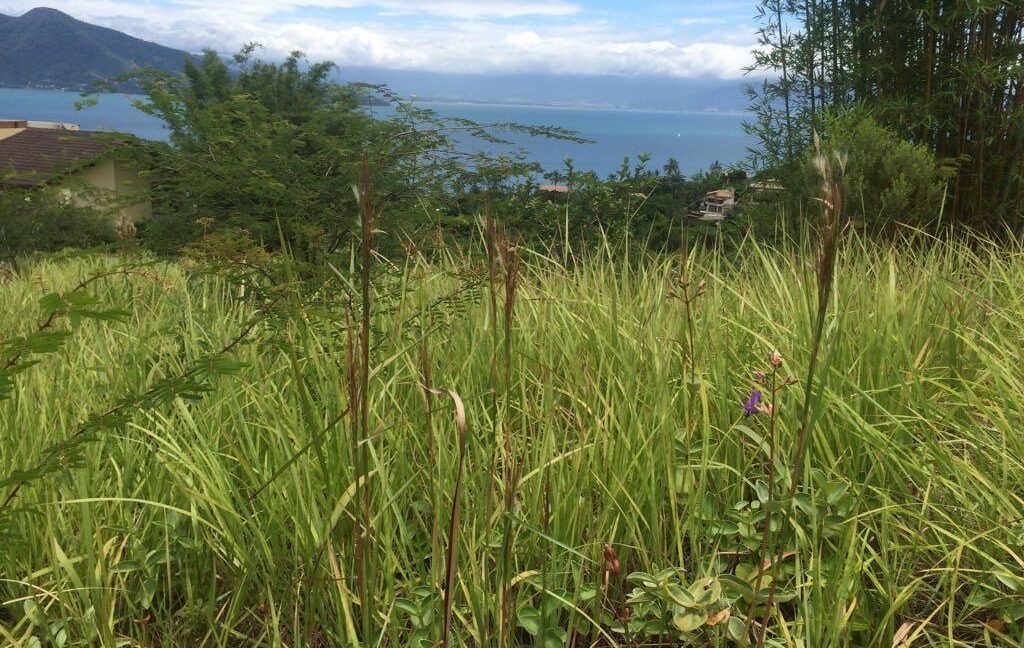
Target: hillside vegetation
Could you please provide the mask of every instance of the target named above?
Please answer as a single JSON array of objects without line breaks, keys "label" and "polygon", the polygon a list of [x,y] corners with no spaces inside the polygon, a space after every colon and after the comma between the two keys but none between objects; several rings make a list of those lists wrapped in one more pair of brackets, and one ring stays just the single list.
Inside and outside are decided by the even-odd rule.
[{"label": "hillside vegetation", "polygon": [[[4,542],[0,558],[0,641],[7,645],[288,646],[433,646],[447,634],[448,645],[561,646],[722,646],[757,642],[767,599],[765,646],[1017,645],[1024,611],[1023,369],[1017,353],[1024,341],[1024,255],[1020,248],[919,240],[881,247],[855,236],[841,245],[809,407],[810,430],[799,471],[794,470],[816,315],[814,256],[798,246],[769,249],[747,240],[736,257],[697,251],[681,259],[592,253],[566,269],[564,258],[492,245],[492,262],[458,254],[375,266],[369,285],[372,307],[362,310],[357,259],[315,288],[287,277],[261,256],[244,262],[264,269],[241,280],[179,263],[139,266],[96,281],[62,302],[45,298],[126,260],[99,256],[38,261],[0,283],[0,338],[26,334],[56,311],[55,330],[78,324],[66,340],[34,339],[37,364],[15,375],[9,398],[0,401]],[[126,309],[95,322],[84,310],[88,310]]]},{"label": "hillside vegetation", "polygon": [[36,8],[20,16],[0,16],[0,87],[34,87],[68,89],[84,89],[113,77],[144,68],[151,68],[177,73],[181,71],[188,53],[132,37],[124,33],[83,22],[55,9]]}]

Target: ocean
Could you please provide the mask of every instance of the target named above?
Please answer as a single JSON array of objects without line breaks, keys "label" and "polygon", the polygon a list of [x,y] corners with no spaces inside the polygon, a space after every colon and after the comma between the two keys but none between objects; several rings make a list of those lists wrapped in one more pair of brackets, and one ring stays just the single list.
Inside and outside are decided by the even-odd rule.
[{"label": "ocean", "polygon": [[[538,162],[546,169],[563,169],[565,158],[572,158],[577,169],[597,171],[602,176],[617,171],[626,155],[635,161],[636,155],[645,152],[651,154],[650,167],[659,168],[670,158],[675,158],[684,173],[692,173],[706,168],[716,161],[724,165],[731,165],[745,158],[755,142],[742,131],[743,114],[598,109],[562,107],[430,102],[419,102],[417,106],[432,109],[441,117],[460,117],[483,123],[515,122],[526,125],[558,126],[574,130],[594,143],[584,144],[518,135],[506,135],[515,148],[524,149],[528,158]],[[162,140],[169,136],[162,122],[134,108],[131,95],[99,95],[97,105],[77,110],[75,105],[82,97],[73,92],[0,88],[0,119],[24,119],[75,123],[88,130],[128,132],[147,139]],[[496,145],[481,142],[473,145],[490,152],[497,150]],[[388,108],[372,108],[380,114],[387,114]]]}]

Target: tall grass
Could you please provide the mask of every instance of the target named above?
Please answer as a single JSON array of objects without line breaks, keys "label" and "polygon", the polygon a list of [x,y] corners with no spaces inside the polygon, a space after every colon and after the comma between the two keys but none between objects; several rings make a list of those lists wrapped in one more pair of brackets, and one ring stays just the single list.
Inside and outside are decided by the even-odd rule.
[{"label": "tall grass", "polygon": [[[854,236],[838,249],[807,428],[801,410],[819,310],[813,255],[746,242],[735,257],[697,249],[680,258],[619,259],[598,254],[569,269],[535,251],[495,247],[486,268],[473,259],[411,260],[398,271],[404,291],[386,307],[371,310],[366,328],[339,318],[262,325],[234,354],[246,367],[201,400],[176,399],[87,446],[82,464],[21,489],[12,543],[0,548],[0,642],[6,645],[323,646],[431,646],[445,638],[449,645],[642,645],[627,574],[674,568],[685,581],[733,575],[759,557],[765,517],[756,513],[767,470],[786,478],[801,429],[809,429],[800,484],[790,483],[800,506],[772,505],[787,520],[770,573],[783,596],[768,611],[766,646],[1019,645],[1024,607],[1024,369],[1018,353],[1024,342],[1024,253],[978,240],[881,247]],[[100,299],[132,310],[127,323],[85,323],[65,350],[19,376],[14,398],[0,403],[0,465],[4,472],[32,465],[83,418],[230,342],[258,309],[225,282],[166,265],[162,284],[122,275],[92,285]],[[24,331],[35,322],[39,295],[74,285],[113,259],[41,261],[0,286],[0,337]],[[802,380],[778,391],[771,415],[744,416],[743,404],[775,349],[785,361],[779,371]],[[727,623],[661,637],[661,645],[733,645]],[[759,629],[763,610],[733,599],[731,611]],[[373,331],[370,352],[360,360],[360,336]]]}]

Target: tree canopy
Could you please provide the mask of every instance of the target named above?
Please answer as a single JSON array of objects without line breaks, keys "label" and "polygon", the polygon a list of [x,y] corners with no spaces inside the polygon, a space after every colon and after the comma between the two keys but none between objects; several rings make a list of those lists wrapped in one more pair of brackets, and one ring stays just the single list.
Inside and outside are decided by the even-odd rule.
[{"label": "tree canopy", "polygon": [[912,0],[892,3],[885,0],[760,0],[760,42],[753,69],[771,73],[768,79],[750,91],[753,116],[747,128],[759,137],[763,147],[754,162],[761,168],[796,170],[814,129],[821,131],[837,110],[858,107],[884,128],[954,166],[946,204],[949,217],[974,228],[997,229],[1020,220],[1024,207],[1024,16],[1019,0]]}]

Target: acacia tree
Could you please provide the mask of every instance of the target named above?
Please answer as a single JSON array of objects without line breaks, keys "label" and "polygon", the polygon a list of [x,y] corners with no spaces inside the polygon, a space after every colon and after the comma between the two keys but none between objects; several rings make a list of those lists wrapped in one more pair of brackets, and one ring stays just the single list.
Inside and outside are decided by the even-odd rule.
[{"label": "acacia tree", "polygon": [[[136,76],[146,96],[136,103],[140,109],[164,121],[170,131],[169,143],[151,146],[155,203],[160,216],[149,223],[148,237],[165,250],[175,249],[213,228],[244,228],[266,247],[287,246],[299,256],[334,250],[350,235],[359,210],[352,187],[358,184],[365,157],[373,173],[370,181],[380,205],[387,205],[389,227],[414,229],[422,223],[424,200],[439,201],[456,186],[501,186],[536,170],[514,154],[487,156],[474,150],[470,140],[501,142],[500,133],[512,131],[547,137],[579,138],[564,129],[503,124],[479,124],[463,119],[442,119],[431,111],[412,106],[381,86],[332,82],[333,63],[308,64],[297,51],[279,64],[255,59],[255,46],[248,46],[235,56],[231,66],[212,50],[186,65],[182,76],[150,71]],[[385,117],[374,116],[365,107],[370,103],[388,104]]]},{"label": "acacia tree", "polygon": [[329,65],[314,65],[302,70],[300,55],[294,54],[280,65],[252,61],[253,47],[247,48],[235,57],[235,70],[210,50],[198,61],[187,61],[182,76],[147,71],[138,78],[146,97],[135,105],[168,124],[169,142],[149,146],[156,215],[144,234],[159,248],[170,251],[213,229],[232,227],[246,230],[270,248],[284,243],[302,251],[316,241],[327,225],[324,205],[332,204],[346,209],[353,200],[350,188],[355,178],[352,167],[338,161],[357,154],[359,142],[370,125],[353,93],[328,82]]}]

